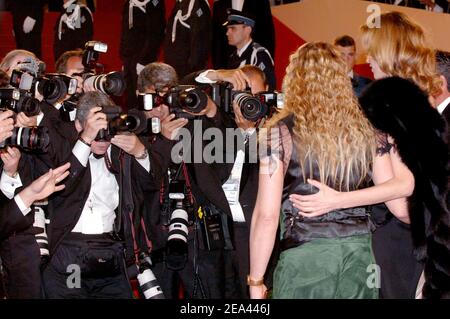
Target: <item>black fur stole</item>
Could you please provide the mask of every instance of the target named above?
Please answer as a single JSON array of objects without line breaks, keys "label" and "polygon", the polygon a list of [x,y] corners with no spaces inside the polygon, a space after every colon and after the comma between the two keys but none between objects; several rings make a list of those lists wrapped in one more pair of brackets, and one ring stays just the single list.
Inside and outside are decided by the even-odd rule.
[{"label": "black fur stole", "polygon": [[360,103],[366,115],[377,130],[388,134],[394,138],[401,159],[414,175],[415,181],[414,192],[408,199],[411,228],[416,257],[423,262],[426,282],[423,291],[424,298],[450,298],[450,216],[446,203],[448,172],[448,148],[444,141],[445,122],[438,112],[430,105],[427,95],[416,85],[412,82],[398,77],[391,77],[376,81],[369,85],[360,98]]}]

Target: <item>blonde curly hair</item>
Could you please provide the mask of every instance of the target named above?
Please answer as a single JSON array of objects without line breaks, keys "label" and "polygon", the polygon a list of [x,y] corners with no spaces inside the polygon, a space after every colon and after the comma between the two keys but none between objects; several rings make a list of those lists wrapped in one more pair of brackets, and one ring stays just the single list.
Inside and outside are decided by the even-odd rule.
[{"label": "blonde curly hair", "polygon": [[285,94],[285,101],[284,108],[267,123],[268,128],[275,126],[280,120],[290,115],[294,115],[294,139],[305,178],[305,165],[311,166],[314,161],[318,164],[321,182],[332,186],[340,190],[347,191],[360,184],[366,177],[371,167],[376,146],[376,139],[375,130],[364,115],[354,94],[350,79],[347,73],[345,63],[336,49],[331,44],[319,42],[311,42],[303,45],[295,53],[290,56],[290,63],[286,70],[286,75],[283,81],[283,90]]}]

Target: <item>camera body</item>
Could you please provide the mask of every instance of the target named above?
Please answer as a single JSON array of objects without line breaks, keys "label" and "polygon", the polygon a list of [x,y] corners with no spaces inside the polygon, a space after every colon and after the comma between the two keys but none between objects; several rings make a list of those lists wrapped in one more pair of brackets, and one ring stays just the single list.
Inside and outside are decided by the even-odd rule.
[{"label": "camera body", "polygon": [[[138,94],[138,109],[145,111],[149,111],[164,104],[168,106],[170,110],[170,112],[175,114],[177,118],[186,118],[190,119],[194,118],[196,113],[199,113],[206,108],[208,101],[207,94],[201,89],[197,87],[188,85],[180,85],[170,89],[168,92],[163,95],[156,93]],[[187,113],[185,112],[194,113],[192,114]]]},{"label": "camera body", "polygon": [[11,110],[17,113],[24,112],[28,116],[34,116],[40,114],[40,102],[25,91],[13,88],[0,88],[0,109],[7,110]]},{"label": "camera body", "polygon": [[234,90],[232,84],[225,82],[220,82],[215,84],[211,84],[211,96],[216,105],[227,113],[233,115],[234,115],[233,102],[236,102],[244,118],[250,121],[255,122],[269,115],[277,108],[281,108],[284,101],[284,94],[275,91],[271,92],[263,92],[255,94],[252,94],[250,89],[243,91]]},{"label": "camera body", "polygon": [[121,132],[129,132],[133,133],[138,134],[145,130],[147,125],[147,120],[144,114],[137,110],[132,110],[128,113],[121,113],[122,109],[118,106],[110,106],[100,111],[106,114],[108,123],[107,129],[103,129],[99,131],[95,141],[108,141],[117,134]]}]

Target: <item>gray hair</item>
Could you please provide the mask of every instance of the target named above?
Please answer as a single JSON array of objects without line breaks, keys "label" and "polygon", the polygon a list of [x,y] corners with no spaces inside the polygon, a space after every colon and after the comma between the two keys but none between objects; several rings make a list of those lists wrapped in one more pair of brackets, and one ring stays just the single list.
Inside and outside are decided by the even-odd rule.
[{"label": "gray hair", "polygon": [[154,89],[158,91],[178,85],[178,77],[176,72],[174,68],[167,64],[158,62],[154,62],[145,66],[145,67],[141,72],[138,77],[137,84],[137,88],[140,93],[144,93],[148,89],[154,87]]},{"label": "gray hair", "polygon": [[6,72],[12,67],[11,63],[17,56],[22,55],[28,56],[37,59],[36,55],[33,53],[29,51],[25,50],[21,50],[17,49],[19,50],[13,50],[11,51],[4,57],[0,63],[0,69]]},{"label": "gray hair", "polygon": [[447,82],[447,88],[450,92],[450,52],[438,51],[436,55],[437,69],[438,73],[443,76],[444,76]]},{"label": "gray hair", "polygon": [[78,102],[77,107],[76,114],[76,118],[84,128],[84,124],[91,109],[99,106],[105,108],[111,107],[116,104],[105,94],[101,92],[97,91],[93,91],[91,92],[87,92],[82,95]]}]

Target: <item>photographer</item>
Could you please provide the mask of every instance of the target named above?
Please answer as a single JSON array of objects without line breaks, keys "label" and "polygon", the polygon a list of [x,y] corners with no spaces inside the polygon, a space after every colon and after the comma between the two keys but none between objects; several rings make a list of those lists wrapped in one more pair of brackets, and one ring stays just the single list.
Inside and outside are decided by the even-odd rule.
[{"label": "photographer", "polygon": [[[41,262],[40,249],[35,237],[34,229],[35,217],[33,203],[45,199],[52,194],[63,189],[65,185],[57,185],[69,175],[69,162],[55,169],[51,169],[45,174],[38,178],[14,196],[15,189],[22,184],[13,183],[9,185],[5,179],[11,178],[9,169],[15,170],[13,166],[18,164],[20,153],[17,149],[7,149],[8,154],[4,153],[0,156],[4,164],[0,185],[2,191],[0,195],[0,254],[4,271],[3,275],[6,297],[12,299],[20,299],[41,298],[41,279],[40,268]],[[16,170],[15,176],[12,180],[21,180]]]},{"label": "photographer", "polygon": [[[80,136],[68,157],[72,168],[63,193],[53,199],[50,204],[53,215],[49,228],[50,260],[43,273],[45,294],[50,298],[132,298],[132,292],[125,269],[135,263],[134,244],[141,249],[141,229],[134,229],[135,225],[139,225],[144,191],[158,188],[161,175],[159,165],[141,144],[137,142],[137,135],[124,133],[112,137],[110,141],[97,139],[111,126],[107,116],[111,111],[116,112],[113,103],[105,94],[98,92],[87,92],[79,99],[75,124]],[[81,277],[81,285],[72,289],[66,285],[71,273],[71,265],[78,265]]]},{"label": "photographer", "polygon": [[[251,218],[251,212],[257,190],[257,173],[251,167],[257,168],[257,164],[244,165],[241,181],[241,194],[242,206],[245,210],[243,218],[234,223],[232,210],[223,186],[228,180],[233,169],[232,163],[212,162],[202,157],[201,161],[187,160],[185,171],[182,165],[175,165],[175,169],[171,169],[171,180],[165,182],[160,194],[155,194],[151,204],[149,225],[153,229],[152,234],[153,254],[159,256],[162,249],[165,254],[164,263],[156,263],[153,270],[167,298],[178,298],[178,288],[181,281],[187,298],[242,298],[247,295],[245,277],[248,271],[248,223]],[[236,115],[235,119],[218,107],[208,98],[209,102],[203,111],[196,113],[193,121],[189,121],[186,127],[191,133],[190,150],[183,149],[183,153],[192,154],[191,150],[203,152],[207,146],[205,141],[199,146],[195,145],[196,135],[203,135],[207,129],[212,128],[224,131],[228,128],[240,127],[244,130],[254,131],[255,123],[244,119],[236,105],[232,108]],[[187,254],[183,263],[181,254],[171,256],[169,247],[173,244],[170,233],[174,226],[172,222],[173,202],[170,197],[181,192],[185,198],[194,197],[193,208],[186,203],[180,208],[188,212],[188,220],[179,223],[186,224]],[[231,71],[226,71],[230,79],[235,76],[235,83],[241,79],[241,89],[251,86],[256,91],[265,91],[264,75],[258,68],[256,72],[248,71],[249,75],[235,70],[232,77]],[[207,220],[213,220],[220,225],[220,242],[216,243],[216,247],[209,246],[204,236],[213,236],[205,233],[206,221],[196,214],[198,209],[210,215]],[[175,185],[184,184],[184,189],[175,189]],[[195,129],[200,122],[203,129]],[[159,79],[155,76],[153,80],[155,84]],[[173,175],[181,170],[184,174]],[[242,228],[233,224],[241,223]],[[145,75],[145,69],[140,75]],[[242,149],[245,145],[239,145]]]},{"label": "photographer", "polygon": [[[196,181],[203,181],[197,185],[202,195],[207,198],[207,207],[209,202],[217,208],[222,215],[222,222],[227,225],[232,246],[225,245],[216,267],[221,270],[217,274],[217,282],[224,284],[226,288],[219,292],[221,297],[230,298],[249,298],[246,279],[249,269],[249,239],[250,223],[258,189],[258,162],[250,160],[256,151],[257,129],[262,123],[265,117],[270,115],[270,109],[262,118],[250,120],[243,115],[240,106],[234,98],[232,104],[232,112],[224,115],[229,119],[221,121],[228,128],[238,128],[241,138],[237,138],[237,142],[225,140],[225,156],[232,155],[234,160],[231,162],[212,164],[218,166],[208,173],[205,163],[190,165],[190,169]],[[268,87],[265,74],[260,68],[250,65],[246,65],[238,69],[230,70],[208,70],[184,80],[191,81],[194,76],[196,84],[207,83],[212,84],[222,82],[224,86],[228,82],[235,91],[251,91],[248,93],[255,94],[267,91]],[[221,182],[204,183],[204,174],[216,174]],[[230,150],[234,150],[234,154],[228,154]],[[231,190],[237,190],[237,196]],[[225,228],[223,235],[227,236]]]}]

